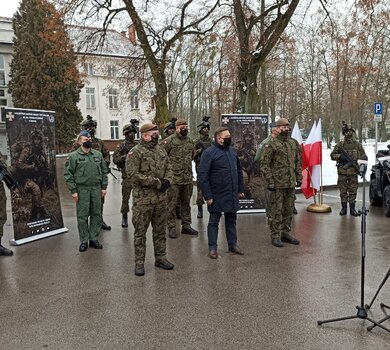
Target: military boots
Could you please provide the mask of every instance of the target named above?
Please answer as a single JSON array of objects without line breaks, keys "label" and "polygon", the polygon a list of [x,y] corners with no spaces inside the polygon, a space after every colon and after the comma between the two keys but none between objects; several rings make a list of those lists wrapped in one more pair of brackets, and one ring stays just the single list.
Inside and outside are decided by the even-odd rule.
[{"label": "military boots", "polygon": [[340,215],[342,216],[347,214],[347,203],[342,202],[341,204],[342,206],[341,210],[339,214]]},{"label": "military boots", "polygon": [[197,218],[203,218],[203,207],[202,205],[198,205],[198,211]]},{"label": "military boots", "polygon": [[122,216],[122,221],[121,225],[123,228],[127,228],[128,226],[128,217],[127,213],[123,213]]},{"label": "military boots", "polygon": [[111,230],[111,226],[107,224],[103,221],[102,222],[101,228],[104,230]]},{"label": "military boots", "polygon": [[351,203],[349,204],[350,208],[350,215],[355,216],[359,216],[358,212],[355,209],[355,203]]},{"label": "military boots", "polygon": [[10,250],[4,247],[0,244],[0,256],[12,256],[13,254],[14,253]]}]

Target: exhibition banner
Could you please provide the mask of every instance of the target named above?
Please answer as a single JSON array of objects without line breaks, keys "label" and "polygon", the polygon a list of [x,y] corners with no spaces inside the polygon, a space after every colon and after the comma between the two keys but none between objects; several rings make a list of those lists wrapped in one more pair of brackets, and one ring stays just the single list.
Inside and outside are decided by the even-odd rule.
[{"label": "exhibition banner", "polygon": [[265,187],[262,179],[259,174],[259,170],[254,166],[254,160],[258,146],[268,135],[268,115],[264,114],[225,114],[221,116],[221,126],[228,127],[232,136],[233,145],[236,150],[242,166],[244,178],[245,198],[240,200],[240,209],[239,213],[252,212],[264,212],[266,205],[266,198]]},{"label": "exhibition banner", "polygon": [[14,238],[10,244],[17,245],[68,231],[64,228],[56,175],[55,132],[55,113],[51,111],[33,110],[13,108],[5,108],[6,126],[11,162],[9,170],[18,187],[11,192],[11,198]]}]

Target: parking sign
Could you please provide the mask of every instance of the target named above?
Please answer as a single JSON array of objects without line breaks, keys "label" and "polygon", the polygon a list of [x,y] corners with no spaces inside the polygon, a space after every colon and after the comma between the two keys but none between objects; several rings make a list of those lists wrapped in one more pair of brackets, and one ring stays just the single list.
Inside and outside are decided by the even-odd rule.
[{"label": "parking sign", "polygon": [[378,103],[374,103],[374,114],[377,115],[382,115],[382,103],[380,102],[376,102]]}]

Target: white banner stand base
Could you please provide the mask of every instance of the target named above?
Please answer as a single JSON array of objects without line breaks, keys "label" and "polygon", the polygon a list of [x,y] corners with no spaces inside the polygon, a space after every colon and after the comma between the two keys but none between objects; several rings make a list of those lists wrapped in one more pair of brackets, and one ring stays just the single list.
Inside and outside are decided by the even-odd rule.
[{"label": "white banner stand base", "polygon": [[35,235],[21,239],[17,240],[13,239],[9,241],[10,245],[15,246],[21,245],[27,243],[37,240],[38,240],[69,231],[68,228],[64,227],[59,229],[47,232],[40,234]]}]

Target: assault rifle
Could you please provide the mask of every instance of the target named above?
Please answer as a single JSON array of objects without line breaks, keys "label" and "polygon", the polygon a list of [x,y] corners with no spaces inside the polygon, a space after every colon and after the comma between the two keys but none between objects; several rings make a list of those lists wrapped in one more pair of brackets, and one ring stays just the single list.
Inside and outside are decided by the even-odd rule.
[{"label": "assault rifle", "polygon": [[343,168],[346,169],[350,168],[351,166],[355,168],[355,169],[359,174],[359,166],[356,160],[355,162],[350,155],[343,149],[341,149],[340,158],[340,163],[341,163]]},{"label": "assault rifle", "polygon": [[0,162],[0,173],[2,177],[2,179],[6,185],[10,190],[15,190],[18,186],[16,182],[13,179],[6,167],[4,167]]}]

